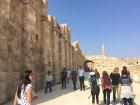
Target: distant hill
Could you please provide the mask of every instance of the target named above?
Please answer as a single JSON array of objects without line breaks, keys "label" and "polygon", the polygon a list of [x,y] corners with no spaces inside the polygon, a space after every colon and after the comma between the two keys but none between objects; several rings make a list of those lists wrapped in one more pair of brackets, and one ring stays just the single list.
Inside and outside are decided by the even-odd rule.
[{"label": "distant hill", "polygon": [[95,68],[99,70],[97,71],[101,71],[100,72],[105,70],[106,71],[110,72],[114,70],[113,69],[116,67],[119,67],[120,69],[120,73],[121,71],[123,66],[127,66],[130,71],[133,72],[139,72],[140,70],[140,58],[122,58],[110,57],[103,55],[98,55],[94,56],[85,56],[87,60],[90,60],[94,62],[94,64],[92,63],[87,63],[88,68],[90,68],[95,69]]}]

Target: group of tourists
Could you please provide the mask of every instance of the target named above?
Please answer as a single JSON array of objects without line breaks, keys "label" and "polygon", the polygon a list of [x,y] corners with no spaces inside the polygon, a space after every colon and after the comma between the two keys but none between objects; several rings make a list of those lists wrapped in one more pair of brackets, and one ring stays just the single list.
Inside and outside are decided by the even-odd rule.
[{"label": "group of tourists", "polygon": [[[113,93],[113,102],[115,102],[121,99],[123,100],[123,104],[126,105],[133,105],[132,100],[133,95],[133,91],[132,80],[130,76],[130,72],[128,71],[126,66],[124,66],[121,72],[121,76],[119,73],[119,69],[117,66],[110,74],[110,75],[106,72],[108,71],[103,71],[102,76],[100,74],[97,69],[93,70],[89,73],[90,75],[89,79],[91,87],[92,104],[95,104],[95,98],[96,100],[96,105],[99,105],[99,101],[100,87],[101,87],[103,94],[103,100],[104,104],[109,105],[110,103],[110,95],[112,91]],[[32,101],[37,97],[32,87],[33,87],[31,82],[33,77],[32,78],[33,74],[31,70],[26,70],[23,75],[23,79],[19,85],[16,91],[14,102],[14,104],[12,105],[32,105]],[[77,70],[73,70],[71,71],[66,68],[63,69],[61,73],[61,83],[62,87],[60,88],[64,89],[67,88],[67,84],[69,84],[69,80],[71,79],[73,83],[73,89],[76,90],[77,88],[76,86],[77,82],[77,78],[79,78],[80,86],[80,91],[84,90],[85,92],[85,86],[84,82],[85,76],[85,70],[81,67],[83,66],[79,66],[78,71]],[[51,93],[52,91],[52,89],[53,77],[50,71],[48,71],[46,77],[45,89],[45,93],[47,93],[48,87]]]},{"label": "group of tourists", "polygon": [[69,80],[71,79],[73,84],[73,90],[77,90],[76,86],[77,82],[77,78],[79,77],[80,87],[81,92],[83,90],[85,90],[84,79],[85,70],[81,67],[83,66],[79,66],[78,70],[79,71],[75,70],[70,71],[69,69],[65,68],[63,68],[63,71],[61,73],[61,79],[62,89],[64,89],[68,86],[66,85],[69,84]]},{"label": "group of tourists", "polygon": [[[25,70],[23,73],[22,78],[19,85],[18,86],[16,91],[13,105],[32,105],[32,101],[37,98],[37,96],[34,91],[32,84],[33,75],[32,70]],[[71,71],[66,68],[63,68],[63,69],[60,75],[61,75],[61,79],[62,89],[65,89],[67,85],[68,83],[69,85],[69,80],[72,79],[73,84],[73,88],[74,90],[78,89],[76,87],[77,77],[79,73],[79,78],[81,90],[84,89],[85,91],[84,82],[84,72],[85,72],[80,65],[79,69],[80,69],[78,73],[76,70]],[[52,92],[53,78],[53,77],[50,71],[48,71],[46,75],[45,82],[45,93],[49,92],[48,91],[48,87],[49,89],[49,91]]]},{"label": "group of tourists", "polygon": [[92,103],[95,104],[95,97],[96,99],[96,105],[99,105],[99,101],[100,87],[100,85],[103,93],[103,100],[104,104],[109,105],[110,105],[110,95],[112,91],[113,93],[113,102],[120,101],[122,100],[123,104],[124,105],[133,105],[132,98],[133,100],[133,91],[132,80],[130,76],[130,72],[128,71],[126,66],[125,66],[122,68],[121,75],[119,73],[119,68],[117,67],[114,68],[113,72],[110,73],[110,75],[106,72],[108,71],[103,71],[102,76],[101,78],[99,74],[99,73],[96,68],[95,72],[94,70],[90,73],[90,77],[89,80],[91,85],[91,89]]}]

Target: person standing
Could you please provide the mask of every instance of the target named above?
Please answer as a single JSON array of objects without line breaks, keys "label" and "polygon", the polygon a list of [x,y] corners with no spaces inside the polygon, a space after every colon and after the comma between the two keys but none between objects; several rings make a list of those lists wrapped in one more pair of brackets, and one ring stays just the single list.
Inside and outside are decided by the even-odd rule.
[{"label": "person standing", "polygon": [[23,76],[23,78],[21,83],[17,88],[17,90],[15,94],[15,97],[13,105],[18,105],[16,104],[21,105],[32,105],[32,103],[34,96],[33,98],[33,93],[31,81],[32,81],[33,77],[32,78],[33,75],[31,70],[25,70]]},{"label": "person standing", "polygon": [[101,82],[103,93],[104,100],[104,104],[105,104],[109,105],[110,103],[110,95],[112,88],[111,80],[107,72],[105,71],[103,71]]},{"label": "person standing", "polygon": [[100,104],[99,103],[99,96],[100,90],[99,81],[98,83],[99,78],[97,78],[96,74],[93,70],[90,74],[89,83],[90,81],[91,88],[92,102],[92,104],[95,104],[95,96],[96,98],[96,105]]},{"label": "person standing", "polygon": [[132,100],[133,94],[133,90],[132,79],[130,78],[130,74],[129,74],[127,69],[125,68],[126,69],[123,68],[121,77],[120,78],[120,82],[119,80],[120,85],[119,86],[120,96],[123,100],[123,104],[126,105],[133,105]]},{"label": "person standing", "polygon": [[95,70],[96,78],[99,79],[100,78],[100,74],[96,68]]},{"label": "person standing", "polygon": [[66,83],[67,85],[66,81],[67,83],[67,73],[66,68],[63,68],[63,71],[61,73],[61,79],[62,89],[66,88]]},{"label": "person standing", "polygon": [[50,92],[52,92],[52,84],[53,78],[50,71],[48,71],[46,76],[46,80],[45,93],[47,93],[47,88],[50,88]]},{"label": "person standing", "polygon": [[73,70],[71,74],[71,76],[73,84],[73,89],[76,90],[76,88],[77,76],[78,74],[76,70]]},{"label": "person standing", "polygon": [[127,72],[127,76],[131,77],[130,73],[126,66],[123,66],[123,70],[126,70]]},{"label": "person standing", "polygon": [[67,71],[67,84],[69,84],[70,76],[71,72],[68,68],[66,71]]},{"label": "person standing", "polygon": [[119,68],[117,67],[115,67],[113,71],[110,75],[110,77],[112,81],[113,97],[113,100],[115,103],[116,99],[116,92],[117,94],[117,98],[119,98],[119,91],[118,93],[119,85],[119,78],[120,80]]},{"label": "person standing", "polygon": [[78,74],[80,83],[80,91],[85,90],[84,80],[84,76],[85,70],[81,68],[83,67],[79,66]]}]

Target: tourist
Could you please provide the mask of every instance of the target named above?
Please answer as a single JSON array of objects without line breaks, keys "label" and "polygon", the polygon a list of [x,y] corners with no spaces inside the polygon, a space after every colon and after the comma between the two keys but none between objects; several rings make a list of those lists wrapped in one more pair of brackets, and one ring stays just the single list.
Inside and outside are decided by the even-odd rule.
[{"label": "tourist", "polygon": [[77,76],[78,74],[76,70],[74,70],[71,72],[71,76],[73,84],[73,89],[76,90],[76,88]]},{"label": "tourist", "polygon": [[50,88],[50,92],[52,92],[52,86],[53,78],[50,71],[48,71],[46,76],[46,80],[45,93],[47,93],[47,88]]},{"label": "tourist", "polygon": [[31,70],[26,70],[25,72],[24,70],[23,78],[21,83],[17,88],[17,90],[15,94],[14,105],[18,105],[16,104],[21,105],[32,105],[33,97],[33,93],[32,86],[31,82],[33,77],[32,78],[33,75]]},{"label": "tourist", "polygon": [[120,92],[120,96],[123,100],[123,104],[126,105],[133,105],[132,100],[133,94],[133,90],[132,79],[131,79],[129,74],[128,73],[128,72],[126,68],[124,69],[123,67],[121,78],[120,76],[120,80],[119,83],[120,81],[119,90]]},{"label": "tourist", "polygon": [[120,75],[119,72],[119,68],[117,67],[115,67],[113,71],[110,75],[111,81],[112,79],[112,84],[113,96],[113,100],[115,103],[116,99],[116,95],[117,93],[117,98],[119,98],[119,92],[118,94],[119,84]]},{"label": "tourist", "polygon": [[92,103],[93,104],[95,104],[95,96],[96,98],[96,105],[100,104],[99,103],[99,97],[100,89],[99,78],[97,78],[96,74],[93,70],[90,74],[89,83],[90,81],[91,89]]},{"label": "tourist", "polygon": [[104,104],[109,105],[110,103],[110,95],[112,88],[111,80],[107,72],[105,71],[103,71],[101,82],[103,93],[104,100]]},{"label": "tourist", "polygon": [[69,69],[68,68],[66,69],[67,73],[67,84],[69,84],[70,76],[71,73]]},{"label": "tourist", "polygon": [[127,72],[127,76],[131,77],[130,76],[130,73],[125,65],[124,67],[123,65],[123,70],[126,70]]},{"label": "tourist", "polygon": [[79,66],[78,74],[80,83],[80,91],[85,90],[84,80],[84,76],[85,70],[81,68],[83,67]]},{"label": "tourist", "polygon": [[61,79],[62,89],[66,88],[67,75],[67,73],[66,68],[63,68],[63,71],[61,73]]},{"label": "tourist", "polygon": [[100,78],[100,74],[96,68],[95,70],[96,78],[99,79]]}]

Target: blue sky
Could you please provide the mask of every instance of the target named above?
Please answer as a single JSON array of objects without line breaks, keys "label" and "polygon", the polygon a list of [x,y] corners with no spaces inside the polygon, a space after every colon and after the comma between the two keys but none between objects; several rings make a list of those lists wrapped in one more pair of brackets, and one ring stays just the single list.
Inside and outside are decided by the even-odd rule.
[{"label": "blue sky", "polygon": [[106,51],[108,56],[119,57],[140,57],[140,0],[48,0],[48,11],[49,15],[55,16],[57,18],[57,22],[60,24],[67,23],[71,30],[71,40],[72,42],[77,40],[80,42],[80,46],[83,53],[90,55],[96,55],[101,54],[101,46],[103,42],[105,45]]}]

